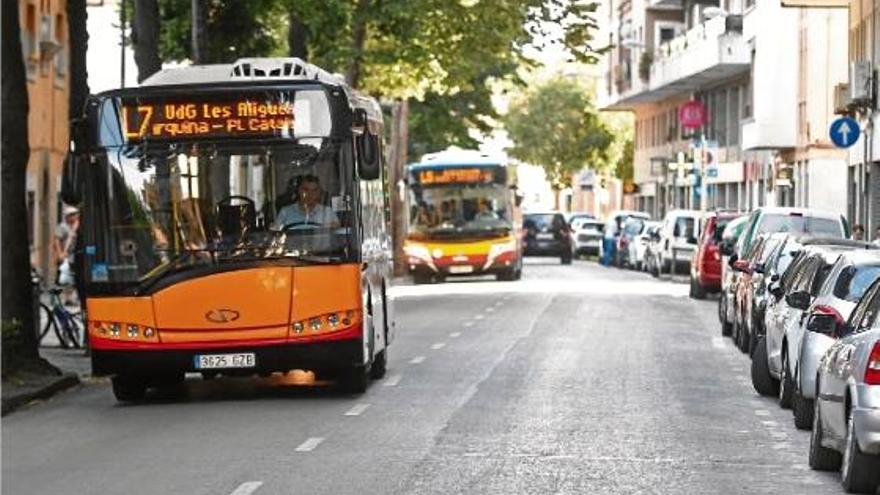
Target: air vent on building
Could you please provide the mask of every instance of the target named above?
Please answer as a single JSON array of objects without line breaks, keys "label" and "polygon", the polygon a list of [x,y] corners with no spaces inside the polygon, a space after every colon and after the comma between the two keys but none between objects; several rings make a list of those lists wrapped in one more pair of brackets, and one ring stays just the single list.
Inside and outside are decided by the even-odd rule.
[{"label": "air vent on building", "polygon": [[859,103],[871,102],[872,98],[872,67],[870,61],[857,61],[851,63],[850,67],[849,90],[849,95],[852,102]]}]

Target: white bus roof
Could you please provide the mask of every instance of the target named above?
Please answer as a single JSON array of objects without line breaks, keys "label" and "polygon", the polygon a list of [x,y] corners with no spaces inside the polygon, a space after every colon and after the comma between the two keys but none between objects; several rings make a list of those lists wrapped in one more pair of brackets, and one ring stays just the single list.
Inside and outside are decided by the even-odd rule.
[{"label": "white bus roof", "polygon": [[447,166],[464,165],[506,165],[506,160],[499,156],[486,153],[476,150],[468,150],[453,148],[438,152],[423,155],[420,161],[409,165],[415,167]]},{"label": "white bus roof", "polygon": [[342,86],[346,85],[344,78],[339,75],[332,74],[314,65],[294,57],[288,58],[242,58],[231,64],[190,65],[163,69],[142,82],[141,86],[157,86],[220,83],[225,82],[286,80],[295,81],[312,80]]}]

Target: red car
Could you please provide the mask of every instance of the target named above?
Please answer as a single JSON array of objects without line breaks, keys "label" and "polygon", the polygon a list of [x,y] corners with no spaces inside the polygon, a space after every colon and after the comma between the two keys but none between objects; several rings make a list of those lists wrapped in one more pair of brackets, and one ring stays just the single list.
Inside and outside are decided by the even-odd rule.
[{"label": "red car", "polygon": [[720,250],[720,245],[723,232],[727,224],[742,214],[732,211],[714,211],[706,214],[702,220],[704,227],[702,228],[698,246],[691,263],[690,288],[690,296],[697,299],[704,299],[707,292],[717,292],[721,291],[722,271],[722,254]]}]

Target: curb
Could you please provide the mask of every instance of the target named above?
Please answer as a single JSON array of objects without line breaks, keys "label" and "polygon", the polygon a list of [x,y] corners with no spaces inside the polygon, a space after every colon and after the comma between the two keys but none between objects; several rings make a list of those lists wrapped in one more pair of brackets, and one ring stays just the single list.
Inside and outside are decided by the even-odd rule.
[{"label": "curb", "polygon": [[10,413],[35,400],[47,399],[62,391],[66,390],[81,383],[79,376],[74,373],[65,373],[46,385],[39,388],[11,395],[2,399],[2,411],[0,415],[5,416]]}]

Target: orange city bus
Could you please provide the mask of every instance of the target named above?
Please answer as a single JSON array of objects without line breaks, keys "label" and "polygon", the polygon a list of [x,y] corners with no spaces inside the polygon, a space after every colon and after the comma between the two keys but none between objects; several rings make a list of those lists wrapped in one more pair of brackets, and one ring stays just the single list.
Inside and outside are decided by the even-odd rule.
[{"label": "orange city bus", "polygon": [[451,149],[447,151],[425,155],[420,162],[407,166],[406,181],[408,194],[407,203],[407,234],[404,246],[407,267],[415,283],[427,283],[444,280],[448,276],[493,274],[499,280],[517,280],[521,277],[522,265],[521,213],[516,193],[514,169],[501,160],[477,151]]},{"label": "orange city bus", "polygon": [[87,297],[87,326],[94,374],[112,376],[113,392],[120,401],[141,400],[148,388],[179,384],[190,371],[206,376],[267,374],[301,369],[334,379],[351,392],[364,392],[369,380],[383,377],[394,326],[388,293],[392,275],[382,139],[382,114],[376,101],[353,92],[341,79],[296,58],[242,59],[233,64],[166,69],[150,78],[140,87],[106,92],[92,97],[74,127],[73,159],[68,163],[62,187],[63,199],[81,205],[81,272]]}]

